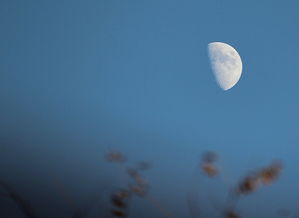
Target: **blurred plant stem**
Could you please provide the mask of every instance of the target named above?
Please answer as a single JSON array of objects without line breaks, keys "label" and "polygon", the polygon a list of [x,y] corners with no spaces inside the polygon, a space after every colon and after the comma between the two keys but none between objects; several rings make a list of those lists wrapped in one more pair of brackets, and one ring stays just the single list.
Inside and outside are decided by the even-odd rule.
[{"label": "blurred plant stem", "polygon": [[0,196],[6,197],[14,201],[24,215],[29,218],[38,218],[38,216],[34,210],[31,206],[28,201],[24,200],[10,185],[2,181],[0,181],[0,187],[1,185],[6,192],[7,193],[2,193],[0,194],[5,194]]}]

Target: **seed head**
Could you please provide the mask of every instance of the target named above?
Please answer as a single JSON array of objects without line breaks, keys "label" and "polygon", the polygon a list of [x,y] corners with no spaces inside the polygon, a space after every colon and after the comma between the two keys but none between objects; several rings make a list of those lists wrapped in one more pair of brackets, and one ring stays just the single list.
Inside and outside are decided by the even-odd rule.
[{"label": "seed head", "polygon": [[224,217],[227,218],[241,218],[241,217],[236,211],[232,210],[229,210],[225,212]]},{"label": "seed head", "polygon": [[115,162],[122,163],[126,161],[126,157],[120,152],[116,151],[111,152],[107,153],[106,158],[107,160],[111,162]]},{"label": "seed head", "polygon": [[259,184],[259,181],[257,177],[255,176],[248,176],[246,177],[239,183],[238,188],[238,193],[243,194],[247,194],[251,193],[256,190]]},{"label": "seed head", "polygon": [[219,171],[217,167],[214,164],[210,163],[203,163],[202,165],[202,169],[205,174],[210,177],[214,177],[218,175]]},{"label": "seed head", "polygon": [[259,177],[261,181],[264,185],[268,185],[274,182],[279,176],[282,169],[282,168],[281,164],[277,163],[274,163],[269,166],[261,170],[259,174]]}]

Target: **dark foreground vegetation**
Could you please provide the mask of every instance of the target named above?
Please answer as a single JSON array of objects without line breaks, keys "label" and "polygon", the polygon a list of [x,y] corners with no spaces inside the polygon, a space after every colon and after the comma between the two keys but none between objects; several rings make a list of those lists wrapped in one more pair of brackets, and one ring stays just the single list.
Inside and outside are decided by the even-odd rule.
[{"label": "dark foreground vegetation", "polygon": [[[121,187],[111,192],[110,199],[106,199],[109,204],[109,208],[106,208],[104,213],[106,217],[130,217],[129,208],[134,206],[132,203],[132,198],[138,198],[145,201],[159,211],[161,217],[178,217],[171,211],[164,207],[162,203],[153,198],[150,194],[150,183],[145,177],[146,171],[151,169],[151,164],[145,161],[138,162],[135,166],[127,166],[127,157],[122,153],[118,151],[113,151],[105,154],[105,159],[113,164],[119,164],[119,165],[129,177],[129,181]],[[240,199],[252,194],[257,190],[266,186],[273,184],[279,177],[283,168],[281,161],[274,161],[268,165],[262,168],[256,169],[248,173],[229,190],[227,190],[227,198],[225,203],[220,207],[214,209],[218,211],[219,217],[228,218],[234,218],[245,217],[237,209],[238,202]],[[14,202],[22,213],[23,217],[32,218],[41,218],[44,216],[37,214],[34,208],[26,199],[19,195],[17,191],[9,184],[3,181],[0,181],[0,197]],[[222,173],[218,165],[217,166],[218,155],[213,152],[206,152],[201,156],[197,169],[202,175],[211,179],[217,179]],[[190,192],[187,196],[187,201],[189,208],[189,217],[194,218],[200,218],[205,216],[198,210],[194,211],[194,207],[200,207],[193,200],[195,193]],[[68,217],[75,218],[87,218],[89,208],[74,210],[72,214]],[[291,211],[281,208],[277,210],[277,217],[292,217]]]}]

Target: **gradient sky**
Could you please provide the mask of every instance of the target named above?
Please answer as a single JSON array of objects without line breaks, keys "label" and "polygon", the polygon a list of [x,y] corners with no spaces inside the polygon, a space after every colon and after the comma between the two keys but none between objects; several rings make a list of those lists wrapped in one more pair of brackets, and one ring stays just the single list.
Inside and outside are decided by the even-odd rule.
[{"label": "gradient sky", "polygon": [[[117,184],[119,171],[116,166],[106,163],[103,157],[106,152],[112,149],[123,151],[132,163],[139,160],[149,160],[154,166],[147,174],[152,186],[151,194],[181,218],[188,215],[185,197],[199,157],[203,151],[212,150],[219,154],[229,184],[233,184],[249,170],[265,165],[277,158],[284,162],[285,168],[279,181],[240,202],[239,209],[247,217],[273,217],[275,210],[284,207],[294,209],[299,207],[298,173],[299,85],[299,24],[298,1],[189,0],[97,0],[73,1],[59,0],[44,1],[38,0],[0,0],[0,126],[1,130],[0,160],[1,178],[15,185],[37,207],[50,211],[63,206],[53,181],[59,180],[66,185],[69,192],[81,201],[100,184]],[[210,67],[207,52],[207,44],[216,41],[226,42],[238,50],[243,62],[243,74],[237,85],[224,93],[216,84]],[[132,217],[140,217],[140,208],[156,213],[154,209],[137,202],[137,206],[132,206]],[[212,190],[213,185],[206,184],[203,188]]]}]

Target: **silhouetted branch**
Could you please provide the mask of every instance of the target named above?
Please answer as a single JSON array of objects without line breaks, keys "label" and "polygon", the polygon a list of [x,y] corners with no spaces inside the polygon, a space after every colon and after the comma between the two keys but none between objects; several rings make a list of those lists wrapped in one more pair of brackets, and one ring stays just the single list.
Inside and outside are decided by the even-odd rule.
[{"label": "silhouetted branch", "polygon": [[7,194],[3,195],[13,200],[17,205],[25,216],[29,218],[38,218],[38,217],[34,210],[29,203],[22,198],[11,186],[6,183],[2,181],[0,181],[0,185],[6,190]]}]

